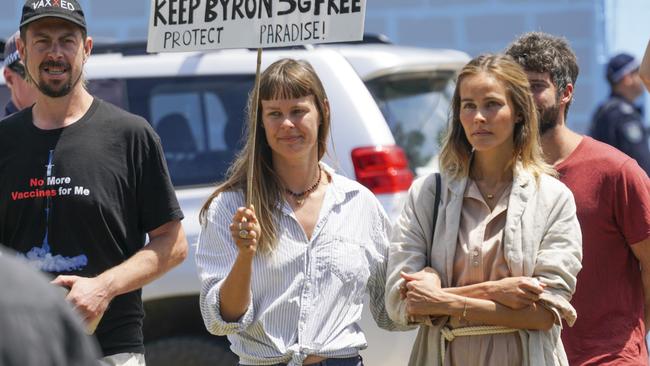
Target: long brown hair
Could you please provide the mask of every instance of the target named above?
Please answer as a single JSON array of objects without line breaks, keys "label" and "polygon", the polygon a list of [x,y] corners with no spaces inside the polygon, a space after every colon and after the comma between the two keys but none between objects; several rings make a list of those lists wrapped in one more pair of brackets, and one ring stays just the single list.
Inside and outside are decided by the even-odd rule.
[{"label": "long brown hair", "polygon": [[468,77],[482,73],[486,73],[494,77],[503,84],[507,92],[508,101],[512,104],[514,115],[518,122],[515,126],[513,134],[514,149],[512,159],[508,167],[514,167],[515,162],[520,161],[525,169],[530,171],[536,179],[542,174],[557,175],[552,167],[544,161],[540,143],[538,113],[531,93],[528,79],[522,68],[510,56],[502,55],[480,55],[464,66],[459,75],[453,97],[450,124],[440,155],[440,169],[454,178],[467,177],[469,172],[473,148],[467,139],[460,121],[460,110],[461,104],[460,87],[463,81]]},{"label": "long brown hair", "polygon": [[[249,159],[254,158],[254,189],[257,193],[253,203],[255,207],[257,219],[261,228],[261,235],[258,242],[258,248],[263,252],[270,252],[277,246],[277,227],[273,214],[277,210],[276,206],[282,199],[282,186],[274,170],[272,159],[272,152],[262,128],[262,100],[295,99],[313,95],[321,121],[318,130],[318,161],[326,152],[328,135],[330,130],[330,117],[325,90],[313,67],[306,61],[287,59],[282,59],[273,63],[261,74],[260,79],[259,101],[254,101],[252,91],[249,95],[247,117],[246,142],[244,147],[226,173],[226,179],[217,185],[215,190],[204,204],[200,212],[200,222],[205,225],[207,212],[213,200],[222,192],[227,191],[246,190],[248,166]],[[257,118],[256,122],[258,131],[254,142],[251,130],[253,108],[257,108]]]}]

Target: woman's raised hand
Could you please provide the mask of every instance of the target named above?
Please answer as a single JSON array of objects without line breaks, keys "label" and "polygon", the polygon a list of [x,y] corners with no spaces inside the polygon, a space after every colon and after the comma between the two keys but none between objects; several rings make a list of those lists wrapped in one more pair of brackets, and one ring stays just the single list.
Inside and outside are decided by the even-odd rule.
[{"label": "woman's raised hand", "polygon": [[255,210],[253,205],[251,205],[247,208],[243,207],[238,208],[233,217],[232,222],[229,227],[231,232],[232,237],[241,252],[256,252],[258,240],[261,233],[261,229],[255,215]]},{"label": "woman's raised hand", "polygon": [[531,277],[510,277],[495,281],[490,281],[488,290],[490,299],[503,305],[515,310],[522,309],[530,305],[539,300],[539,296],[544,290],[544,285],[536,279]]}]

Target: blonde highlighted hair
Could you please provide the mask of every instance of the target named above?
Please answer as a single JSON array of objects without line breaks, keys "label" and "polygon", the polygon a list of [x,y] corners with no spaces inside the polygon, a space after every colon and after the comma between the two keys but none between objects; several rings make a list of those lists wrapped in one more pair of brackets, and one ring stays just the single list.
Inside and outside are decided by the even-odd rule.
[{"label": "blonde highlighted hair", "polygon": [[513,168],[516,162],[521,162],[523,168],[532,173],[537,180],[542,173],[557,176],[555,170],[544,161],[540,143],[538,113],[531,93],[528,79],[522,68],[510,56],[502,55],[479,55],[465,65],[459,74],[451,105],[451,116],[447,133],[445,137],[440,155],[440,163],[441,171],[455,178],[467,177],[469,173],[473,149],[466,136],[460,120],[461,98],[460,93],[461,85],[466,78],[483,73],[490,75],[500,82],[506,88],[508,101],[513,109],[516,120],[513,135],[514,149],[512,158],[508,167]]},{"label": "blonde highlighted hair", "polygon": [[[258,242],[258,248],[265,253],[270,252],[276,247],[278,232],[274,216],[278,203],[283,201],[282,186],[274,170],[272,159],[272,152],[262,128],[262,100],[295,99],[313,95],[321,122],[318,129],[318,161],[326,152],[328,135],[330,130],[330,118],[326,93],[320,80],[312,66],[306,61],[287,59],[282,59],[270,65],[260,76],[259,101],[253,100],[253,93],[249,93],[246,138],[244,147],[226,173],[226,179],[217,185],[215,190],[204,204],[200,212],[200,222],[205,225],[207,212],[211,203],[221,192],[241,190],[246,193],[247,176],[249,164],[249,160],[254,158],[254,177],[253,188],[257,193],[252,203],[255,207],[256,214],[261,230],[261,235]],[[250,127],[254,123],[258,126],[255,141]],[[257,108],[257,120],[252,122],[252,114],[253,108]]]}]

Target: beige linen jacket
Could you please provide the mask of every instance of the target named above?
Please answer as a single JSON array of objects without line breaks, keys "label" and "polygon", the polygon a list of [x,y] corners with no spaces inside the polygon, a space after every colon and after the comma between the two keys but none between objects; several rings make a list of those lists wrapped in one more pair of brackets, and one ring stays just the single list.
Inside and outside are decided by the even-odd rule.
[{"label": "beige linen jacket", "polygon": [[[520,330],[524,359],[523,366],[569,365],[560,337],[561,325],[560,316],[572,325],[577,315],[569,302],[575,290],[577,274],[581,268],[582,252],[580,227],[576,215],[576,208],[572,193],[563,183],[545,174],[538,181],[517,163],[510,195],[503,240],[505,259],[513,276],[533,276],[548,286],[542,298],[544,305],[555,313],[556,323],[549,331]],[[436,178],[432,175],[414,181],[404,209],[393,230],[389,255],[386,295],[386,306],[389,316],[396,322],[403,325],[408,324],[404,301],[400,300],[399,288],[402,282],[400,271],[409,273],[419,271],[425,266],[426,246],[432,242],[432,225]],[[452,180],[442,174],[441,199],[429,265],[439,273],[443,287],[448,287],[452,281],[452,269],[456,246],[463,199],[467,178]],[[440,329],[448,318],[444,318],[434,324],[421,325],[409,361],[409,366],[440,366]]]}]

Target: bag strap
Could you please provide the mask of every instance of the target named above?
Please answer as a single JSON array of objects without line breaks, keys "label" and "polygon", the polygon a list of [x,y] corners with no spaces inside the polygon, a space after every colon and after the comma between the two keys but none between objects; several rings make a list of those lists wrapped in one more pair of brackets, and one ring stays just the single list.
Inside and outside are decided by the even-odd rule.
[{"label": "bag strap", "polygon": [[431,252],[434,241],[435,231],[437,220],[439,207],[441,199],[441,173],[435,173],[435,178],[436,182],[435,191],[434,206],[432,228],[432,239],[430,245],[427,245],[426,258],[426,266],[430,266]]}]

